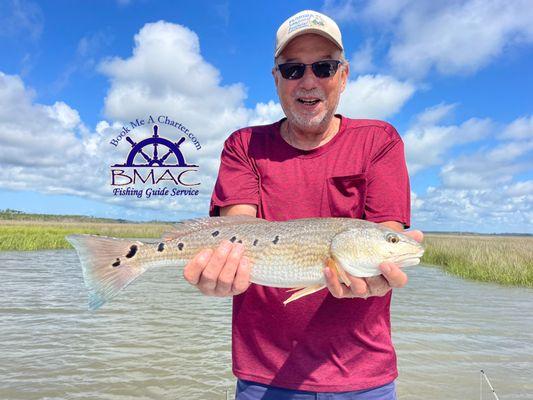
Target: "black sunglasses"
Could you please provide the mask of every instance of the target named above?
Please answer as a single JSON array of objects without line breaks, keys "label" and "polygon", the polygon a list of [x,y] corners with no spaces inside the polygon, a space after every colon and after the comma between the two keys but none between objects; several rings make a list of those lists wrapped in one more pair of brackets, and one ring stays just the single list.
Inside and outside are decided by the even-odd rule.
[{"label": "black sunglasses", "polygon": [[340,64],[342,64],[342,61],[336,60],[321,60],[323,61],[318,61],[311,64],[297,63],[286,63],[280,64],[276,67],[280,72],[283,78],[291,80],[296,80],[302,78],[305,72],[306,66],[311,66],[313,72],[316,77],[321,78],[328,78],[334,76],[336,73]]}]

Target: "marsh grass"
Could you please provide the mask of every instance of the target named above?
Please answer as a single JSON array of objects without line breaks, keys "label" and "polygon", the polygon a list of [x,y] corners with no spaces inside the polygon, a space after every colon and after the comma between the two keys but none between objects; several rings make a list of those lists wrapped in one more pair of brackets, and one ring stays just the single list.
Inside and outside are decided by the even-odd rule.
[{"label": "marsh grass", "polygon": [[23,251],[47,249],[56,249],[71,248],[70,244],[66,241],[65,236],[72,234],[94,234],[117,237],[154,238],[160,237],[164,232],[171,229],[171,224],[162,224],[148,223],[144,224],[136,223],[109,223],[87,222],[30,221],[12,220],[2,220],[0,223],[0,251],[12,250],[19,251]]},{"label": "marsh grass", "polygon": [[426,250],[422,260],[423,263],[436,265],[441,267],[447,272],[464,278],[481,281],[494,282],[507,285],[533,287],[533,236],[498,236],[435,234],[426,234],[425,239]]}]

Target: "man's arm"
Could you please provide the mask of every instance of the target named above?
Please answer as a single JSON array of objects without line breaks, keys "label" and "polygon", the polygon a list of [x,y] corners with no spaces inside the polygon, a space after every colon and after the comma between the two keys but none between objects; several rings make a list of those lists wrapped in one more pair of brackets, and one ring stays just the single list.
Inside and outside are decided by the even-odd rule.
[{"label": "man's arm", "polygon": [[[366,278],[359,278],[348,275],[350,282],[350,288],[340,282],[335,274],[327,267],[324,270],[327,286],[334,297],[339,298],[352,298],[357,297],[366,298],[370,296],[383,296],[392,288],[399,288],[404,286],[408,283],[408,278],[398,265],[391,263],[384,263],[379,266],[383,275]],[[403,232],[404,230],[403,225],[396,221],[386,221],[380,223],[383,225],[398,232],[402,232],[407,235],[420,242],[424,239],[421,231],[416,230]]]},{"label": "man's arm", "polygon": [[[221,243],[216,250],[206,249],[199,252],[185,267],[183,273],[185,279],[191,284],[196,286],[204,295],[219,296],[231,296],[239,294],[245,291],[250,286],[250,271],[249,260],[243,256],[244,248],[242,244],[238,243],[232,243],[226,240]],[[256,216],[257,212],[257,206],[249,204],[239,204],[220,208],[220,215],[224,216],[243,215]]]},{"label": "man's arm", "polygon": [[239,204],[220,208],[220,215],[223,216],[246,215],[256,217],[257,213],[257,206],[253,204]]}]

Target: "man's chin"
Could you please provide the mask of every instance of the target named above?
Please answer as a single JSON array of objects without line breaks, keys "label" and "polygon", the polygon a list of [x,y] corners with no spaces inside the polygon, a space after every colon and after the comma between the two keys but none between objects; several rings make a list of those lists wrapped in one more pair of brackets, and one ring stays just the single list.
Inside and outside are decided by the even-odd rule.
[{"label": "man's chin", "polygon": [[293,113],[292,115],[287,115],[287,118],[290,124],[301,130],[310,131],[316,131],[328,129],[327,128],[333,116],[332,114],[329,119],[326,113],[322,113],[317,115],[309,114],[297,114]]}]

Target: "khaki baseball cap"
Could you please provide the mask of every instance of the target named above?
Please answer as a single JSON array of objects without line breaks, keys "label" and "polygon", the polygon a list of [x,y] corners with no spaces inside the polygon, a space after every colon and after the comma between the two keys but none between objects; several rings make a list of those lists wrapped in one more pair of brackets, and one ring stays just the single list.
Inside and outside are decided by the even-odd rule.
[{"label": "khaki baseball cap", "polygon": [[291,40],[300,35],[310,33],[314,33],[322,36],[328,39],[338,46],[342,50],[344,50],[342,42],[342,38],[340,30],[337,24],[329,17],[316,11],[310,10],[304,10],[290,17],[282,23],[282,25],[278,28],[276,36],[275,57],[277,57]]}]

